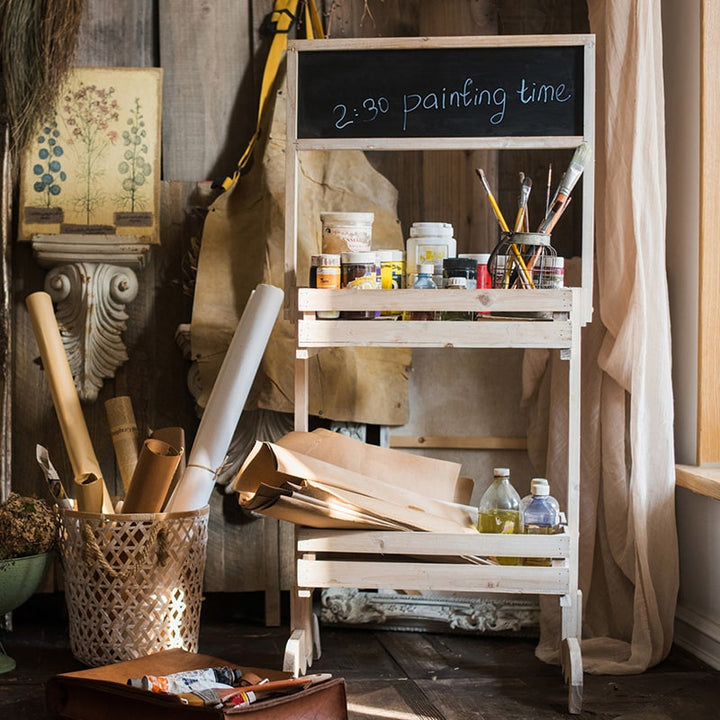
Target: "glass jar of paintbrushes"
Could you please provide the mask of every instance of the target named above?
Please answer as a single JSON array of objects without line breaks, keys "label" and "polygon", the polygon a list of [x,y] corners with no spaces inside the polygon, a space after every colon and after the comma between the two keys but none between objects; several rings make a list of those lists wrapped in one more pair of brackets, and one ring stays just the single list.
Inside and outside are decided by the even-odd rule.
[{"label": "glass jar of paintbrushes", "polygon": [[[552,287],[558,287],[550,284],[551,272],[555,265],[556,251],[551,245],[551,235],[542,233],[516,232],[514,233],[505,233],[490,255],[488,262],[488,269],[492,282],[492,287],[500,289],[522,288],[533,289]],[[552,281],[556,280],[553,274]]]}]

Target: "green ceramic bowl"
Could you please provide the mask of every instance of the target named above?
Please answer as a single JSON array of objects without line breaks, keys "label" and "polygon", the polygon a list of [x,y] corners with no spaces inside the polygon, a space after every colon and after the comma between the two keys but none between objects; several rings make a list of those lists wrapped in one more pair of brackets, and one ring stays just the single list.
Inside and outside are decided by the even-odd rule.
[{"label": "green ceramic bowl", "polygon": [[[51,552],[28,556],[0,560],[0,615],[9,612],[23,604],[35,591],[43,579],[50,561]],[[2,648],[0,645],[0,673],[7,672],[15,668],[15,662],[2,652]]]}]

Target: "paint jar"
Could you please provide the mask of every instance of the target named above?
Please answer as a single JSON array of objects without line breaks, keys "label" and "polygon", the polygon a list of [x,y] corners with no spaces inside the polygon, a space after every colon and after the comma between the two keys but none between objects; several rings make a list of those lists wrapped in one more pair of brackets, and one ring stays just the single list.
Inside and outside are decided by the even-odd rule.
[{"label": "paint jar", "polygon": [[[405,287],[405,256],[403,250],[387,249],[376,250],[377,263],[380,269],[381,282],[379,286],[383,289],[401,289]],[[379,314],[384,317],[398,317],[402,315],[402,311],[383,311]]]},{"label": "paint jar", "polygon": [[323,212],[320,214],[322,225],[322,252],[334,254],[345,252],[366,252],[371,250],[372,244],[372,227],[374,219],[374,212]]},{"label": "paint jar", "polygon": [[[477,264],[476,277],[476,289],[487,289],[492,288],[492,279],[488,270],[487,264],[490,258],[490,253],[479,253],[477,254],[461,254],[457,257],[470,258],[475,260]],[[479,311],[475,313],[475,318],[478,319],[491,315],[489,311]]]},{"label": "paint jar", "polygon": [[[342,252],[341,257],[341,288],[360,290],[377,289],[377,271],[376,254],[372,252]],[[341,319],[373,319],[376,315],[375,311],[341,311]]]},{"label": "paint jar", "polygon": [[381,273],[381,289],[400,289],[405,287],[405,258],[403,250],[385,249],[375,250],[378,264],[379,264]]},{"label": "paint jar", "polygon": [[453,224],[442,222],[416,222],[412,224],[406,244],[406,268],[407,276],[406,287],[412,287],[418,274],[420,265],[424,263],[434,263],[434,273],[433,278],[438,287],[442,287],[442,265],[444,258],[456,257],[456,241],[453,235]]},{"label": "paint jar", "polygon": [[533,268],[533,280],[537,288],[550,289],[559,289],[564,287],[564,257],[549,255],[543,258],[540,265],[536,264]]},{"label": "paint jar", "polygon": [[[334,254],[325,253],[311,256],[310,277],[310,287],[321,289],[341,289],[341,258],[339,254]],[[315,316],[319,319],[337,319],[340,315],[339,311],[317,311]]]},{"label": "paint jar", "polygon": [[470,258],[476,261],[476,288],[481,289],[492,288],[492,283],[491,278],[487,268],[487,263],[490,257],[490,253],[466,253],[462,254],[458,254],[458,258]]},{"label": "paint jar", "polygon": [[474,258],[460,257],[452,257],[443,259],[443,287],[448,287],[448,281],[453,278],[464,278],[466,289],[476,289],[477,281],[477,262]]}]

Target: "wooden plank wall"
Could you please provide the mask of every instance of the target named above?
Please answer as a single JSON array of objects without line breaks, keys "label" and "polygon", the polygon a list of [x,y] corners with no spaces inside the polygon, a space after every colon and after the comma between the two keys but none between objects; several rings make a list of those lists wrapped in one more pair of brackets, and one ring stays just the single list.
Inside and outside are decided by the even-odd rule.
[{"label": "wooden plank wall", "polygon": [[[141,431],[171,425],[183,425],[190,443],[198,424],[193,401],[187,387],[188,361],[183,358],[174,338],[178,325],[190,322],[192,297],[185,293],[193,243],[201,236],[203,214],[208,201],[206,181],[231,173],[255,124],[258,88],[269,40],[259,32],[262,20],[272,7],[272,0],[86,0],[76,63],[83,66],[161,66],[163,70],[163,175],[161,245],[153,248],[148,266],[139,273],[140,292],[128,309],[129,318],[124,336],[130,359],[103,388],[97,401],[84,407],[88,427],[111,492],[120,489],[103,401],[118,394],[130,394]],[[587,20],[584,0],[448,0],[444,2],[357,0],[319,2],[332,37],[442,35],[584,31]],[[371,160],[400,190],[399,215],[404,229],[417,220],[446,219],[455,225],[459,252],[488,251],[497,238],[497,225],[479,193],[474,168],[484,166],[514,204],[517,163],[513,162],[505,178],[495,153],[408,153],[372,155]],[[14,309],[12,463],[12,489],[29,494],[42,492],[40,473],[35,461],[35,443],[44,444],[63,478],[71,474],[24,304],[25,296],[43,287],[44,273],[33,260],[29,244],[14,244],[12,298]],[[206,591],[243,592],[290,586],[290,528],[239,512],[234,498],[217,493],[212,496]]]}]

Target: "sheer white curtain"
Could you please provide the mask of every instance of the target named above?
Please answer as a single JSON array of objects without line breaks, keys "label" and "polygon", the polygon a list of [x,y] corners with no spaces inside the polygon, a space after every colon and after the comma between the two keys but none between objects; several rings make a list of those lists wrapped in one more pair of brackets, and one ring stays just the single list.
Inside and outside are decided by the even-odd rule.
[{"label": "sheer white curtain", "polygon": [[[678,560],[674,502],[673,418],[669,313],[665,263],[666,180],[660,3],[655,0],[588,0],[591,30],[597,37],[596,239],[596,292],[593,322],[583,330],[580,585],[583,592],[583,662],[587,672],[619,674],[640,672],[664,659],[671,647],[678,582]],[[539,471],[544,469],[558,490],[566,468],[566,364],[553,353],[529,351],[525,359],[524,389],[531,420],[530,448],[549,448],[532,454]],[[557,603],[543,602],[538,656],[551,663],[559,660]]]}]

